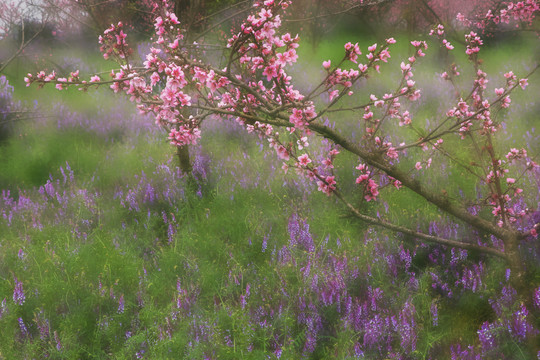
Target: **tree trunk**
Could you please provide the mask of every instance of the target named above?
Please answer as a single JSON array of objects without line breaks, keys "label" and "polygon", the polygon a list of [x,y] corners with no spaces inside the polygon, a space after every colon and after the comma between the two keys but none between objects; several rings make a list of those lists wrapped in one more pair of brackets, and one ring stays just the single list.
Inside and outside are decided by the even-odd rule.
[{"label": "tree trunk", "polygon": [[177,147],[176,156],[177,154],[178,160],[178,165],[182,172],[187,175],[191,175],[192,171],[192,166],[190,160],[189,148],[187,144],[183,146]]},{"label": "tree trunk", "polygon": [[[511,274],[510,282],[518,294],[521,299],[526,301],[528,297],[528,288],[526,278],[526,267],[520,254],[519,247],[520,240],[517,233],[513,233],[504,241],[505,245],[505,252],[508,257],[508,263]],[[526,305],[533,305],[530,302]]]}]

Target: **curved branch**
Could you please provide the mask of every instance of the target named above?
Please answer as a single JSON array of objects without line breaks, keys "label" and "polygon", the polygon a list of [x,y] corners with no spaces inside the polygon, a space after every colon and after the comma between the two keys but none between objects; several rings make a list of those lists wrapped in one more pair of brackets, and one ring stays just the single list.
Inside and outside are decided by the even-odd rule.
[{"label": "curved branch", "polygon": [[469,250],[474,250],[502,258],[507,260],[507,255],[501,251],[493,248],[481,246],[475,244],[463,242],[431,235],[412,230],[408,228],[390,223],[386,221],[363,214],[356,208],[346,200],[340,192],[336,190],[333,192],[348,208],[354,216],[365,222],[375,225],[400,233],[407,235],[433,243],[453,247]]}]

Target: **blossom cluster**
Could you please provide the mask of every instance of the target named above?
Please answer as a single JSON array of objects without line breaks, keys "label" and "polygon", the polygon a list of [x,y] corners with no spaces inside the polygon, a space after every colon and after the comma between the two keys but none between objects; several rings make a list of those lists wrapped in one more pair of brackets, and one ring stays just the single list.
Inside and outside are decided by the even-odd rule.
[{"label": "blossom cluster", "polygon": [[490,9],[484,14],[473,19],[468,19],[464,14],[458,13],[457,19],[466,26],[470,26],[473,25],[485,32],[489,32],[493,27],[493,25],[506,24],[512,24],[516,27],[525,26],[531,26],[540,12],[540,3],[536,0],[526,0],[524,1],[503,3],[502,6],[495,10]]}]

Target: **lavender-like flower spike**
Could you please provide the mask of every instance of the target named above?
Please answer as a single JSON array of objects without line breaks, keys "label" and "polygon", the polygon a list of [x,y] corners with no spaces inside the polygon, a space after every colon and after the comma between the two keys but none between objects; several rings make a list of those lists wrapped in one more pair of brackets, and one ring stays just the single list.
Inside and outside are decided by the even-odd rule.
[{"label": "lavender-like flower spike", "polygon": [[22,318],[20,317],[19,316],[18,321],[21,333],[23,337],[29,337],[30,335],[26,326]]},{"label": "lavender-like flower spike", "polygon": [[49,336],[49,329],[50,327],[48,319],[44,318],[44,314],[42,309],[38,314],[37,313],[34,320],[37,326],[39,331],[39,335],[40,339],[45,341]]},{"label": "lavender-like flower spike", "polygon": [[25,301],[25,296],[22,282],[19,282],[17,278],[15,278],[15,286],[13,294],[13,300],[16,304],[21,305],[23,305]]},{"label": "lavender-like flower spike", "polygon": [[514,337],[521,341],[525,341],[528,336],[538,333],[538,330],[534,329],[533,325],[528,321],[528,317],[529,313],[527,309],[524,304],[521,304],[520,308],[514,313],[510,329],[511,332]]},{"label": "lavender-like flower spike", "polygon": [[432,322],[433,326],[438,326],[438,307],[436,303],[434,302],[433,301],[430,308],[430,312],[432,317]]},{"label": "lavender-like flower spike", "polygon": [[484,322],[481,327],[477,332],[479,337],[480,342],[484,351],[487,351],[496,347],[497,345],[496,337],[496,333],[499,327],[498,324],[491,324],[488,322]]},{"label": "lavender-like flower spike", "polygon": [[60,341],[60,339],[58,335],[57,331],[54,331],[54,337],[56,344],[56,349],[59,351],[63,350],[62,349],[62,345]]},{"label": "lavender-like flower spike", "polygon": [[124,295],[123,293],[120,297],[118,302],[119,302],[118,310],[117,310],[120,314],[124,313],[124,309],[125,303],[124,299]]},{"label": "lavender-like flower spike", "polygon": [[533,300],[534,306],[538,309],[540,309],[540,286],[534,291],[533,296]]}]

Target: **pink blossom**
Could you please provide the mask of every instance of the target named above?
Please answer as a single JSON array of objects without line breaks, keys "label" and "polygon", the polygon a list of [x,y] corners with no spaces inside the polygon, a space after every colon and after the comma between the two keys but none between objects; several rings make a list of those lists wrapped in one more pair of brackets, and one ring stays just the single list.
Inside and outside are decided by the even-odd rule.
[{"label": "pink blossom", "polygon": [[182,125],[177,129],[172,128],[169,134],[169,139],[171,140],[171,144],[175,146],[182,146],[190,144],[196,144],[200,136],[200,130],[197,128],[190,128],[184,125]]},{"label": "pink blossom", "polygon": [[331,158],[327,158],[323,160],[322,163],[323,164],[325,168],[330,169],[334,168],[333,164],[333,160]]},{"label": "pink blossom", "polygon": [[179,43],[178,39],[175,39],[174,42],[171,43],[167,46],[172,49],[173,49],[173,50],[178,48],[179,44]]},{"label": "pink blossom", "polygon": [[377,196],[379,195],[378,186],[372,179],[369,179],[365,190],[365,195],[364,197],[366,201],[376,200]]},{"label": "pink blossom", "polygon": [[302,137],[298,140],[297,141],[298,149],[301,150],[304,148],[309,146],[308,139],[307,137]]},{"label": "pink blossom", "polygon": [[387,62],[389,57],[391,57],[390,54],[387,49],[383,49],[380,53],[379,55],[379,59],[384,62]]},{"label": "pink blossom", "polygon": [[323,63],[322,64],[325,69],[329,69],[331,66],[331,60],[326,60],[328,61],[323,61]]},{"label": "pink blossom", "polygon": [[179,101],[180,99],[180,104],[183,106],[190,106],[191,104],[191,97],[188,95],[182,92],[179,92],[178,95]]},{"label": "pink blossom", "polygon": [[117,44],[120,45],[125,45],[125,39],[127,36],[121,29],[119,33],[115,35],[117,40]]},{"label": "pink blossom", "polygon": [[305,124],[305,122],[303,118],[303,114],[302,110],[294,108],[292,109],[292,113],[289,118],[290,122],[294,124],[295,126],[300,128],[304,126]]},{"label": "pink blossom", "polygon": [[403,73],[408,72],[410,70],[411,66],[410,64],[406,64],[403,62],[401,62],[400,66],[402,70]]},{"label": "pink blossom", "polygon": [[278,59],[276,63],[282,66],[285,66],[288,62],[288,64],[292,64],[295,63],[298,57],[295,50],[293,49],[292,49],[286,52],[277,54],[276,55]]},{"label": "pink blossom", "polygon": [[511,102],[511,100],[509,96],[506,96],[503,100],[501,104],[501,107],[506,108],[508,108]]},{"label": "pink blossom", "polygon": [[411,120],[410,115],[408,111],[404,111],[400,118],[399,125],[400,126],[409,125],[411,124]]},{"label": "pink blossom", "polygon": [[515,76],[513,72],[514,71],[510,71],[506,73],[505,72],[504,77],[508,79],[512,79],[516,77]]},{"label": "pink blossom", "polygon": [[276,149],[276,150],[278,157],[286,161],[288,161],[290,157],[289,154],[289,153],[286,148],[282,145],[279,145]]},{"label": "pink blossom", "polygon": [[160,80],[160,76],[155,72],[154,71],[150,77],[151,82],[151,86],[155,86]]},{"label": "pink blossom", "polygon": [[337,97],[339,93],[339,90],[334,90],[329,92],[329,98],[331,102],[335,97]]},{"label": "pink blossom", "polygon": [[330,194],[331,196],[332,191],[336,189],[335,184],[336,184],[335,177],[333,176],[328,176],[323,180],[325,181],[321,181],[321,180],[317,182],[318,188],[318,190],[324,193],[329,196]]},{"label": "pink blossom", "polygon": [[453,50],[454,48],[453,44],[452,46],[450,42],[445,39],[442,40],[444,46],[445,44],[445,47],[449,50]]},{"label": "pink blossom", "polygon": [[368,112],[363,115],[363,119],[367,121],[372,119],[373,115],[373,112],[370,111]]},{"label": "pink blossom", "polygon": [[301,166],[305,167],[306,166],[313,161],[309,158],[308,154],[303,154],[297,158]]},{"label": "pink blossom", "polygon": [[340,151],[334,148],[335,149],[330,150],[328,154],[328,155],[332,157],[332,158],[336,156],[340,153]]},{"label": "pink blossom", "polygon": [[396,159],[400,156],[394,147],[390,147],[389,149],[388,147],[387,153],[386,153],[389,158]]},{"label": "pink blossom", "polygon": [[175,13],[167,13],[167,15],[169,19],[172,24],[179,24],[179,22],[177,16],[176,17]]},{"label": "pink blossom", "polygon": [[269,81],[273,78],[277,78],[278,76],[278,70],[276,66],[277,65],[272,65],[265,67],[265,68],[262,74],[267,76],[267,81]]}]

